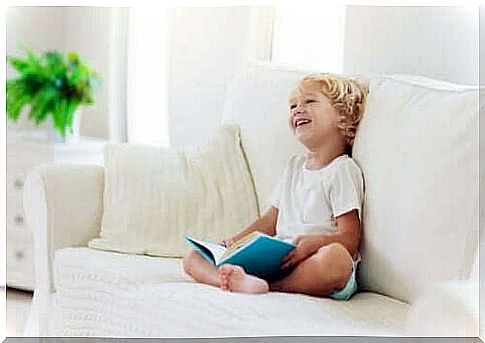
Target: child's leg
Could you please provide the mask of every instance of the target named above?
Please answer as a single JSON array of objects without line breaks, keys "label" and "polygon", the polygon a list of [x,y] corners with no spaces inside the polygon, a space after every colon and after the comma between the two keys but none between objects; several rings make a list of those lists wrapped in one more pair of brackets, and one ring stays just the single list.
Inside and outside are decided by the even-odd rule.
[{"label": "child's leg", "polygon": [[333,243],[319,249],[316,253],[298,264],[288,275],[277,281],[269,282],[248,274],[240,267],[227,264],[219,268],[219,273],[221,276],[221,283],[227,284],[223,288],[234,292],[253,293],[264,293],[270,290],[319,296],[325,296],[329,295],[336,289],[344,288],[352,272],[352,258],[345,247],[337,243]]},{"label": "child's leg", "polygon": [[218,273],[217,267],[216,267],[200,255],[196,250],[192,249],[183,259],[183,267],[185,272],[192,277],[195,281],[207,284],[218,287],[220,287],[220,279]]},{"label": "child's leg", "polygon": [[344,246],[338,243],[332,243],[321,248],[314,254],[296,266],[294,270],[287,276],[280,280],[270,283],[270,290],[319,296],[327,296],[335,290],[344,288],[352,272],[352,258],[350,254]]}]

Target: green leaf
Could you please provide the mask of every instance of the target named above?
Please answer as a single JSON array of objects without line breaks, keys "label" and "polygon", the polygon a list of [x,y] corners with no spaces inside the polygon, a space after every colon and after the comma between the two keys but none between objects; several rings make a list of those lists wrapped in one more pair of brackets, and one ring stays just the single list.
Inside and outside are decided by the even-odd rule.
[{"label": "green leaf", "polygon": [[17,82],[11,81],[13,82],[7,82],[7,89],[6,106],[8,118],[14,121],[18,120],[20,114],[23,107],[29,104],[31,97],[29,93],[24,91],[23,84]]},{"label": "green leaf", "polygon": [[81,62],[78,54],[74,52],[69,52],[67,56],[68,60],[69,63],[75,65],[80,63]]},{"label": "green leaf", "polygon": [[7,62],[16,70],[20,73],[22,73],[29,69],[30,64],[26,61],[23,59],[11,56],[8,56],[7,58]]},{"label": "green leaf", "polygon": [[100,83],[98,74],[82,61],[78,54],[70,51],[67,56],[55,51],[49,51],[37,56],[31,49],[22,48],[26,58],[8,56],[6,61],[19,73],[17,77],[7,80],[6,87],[7,117],[12,120],[18,120],[25,106],[31,107],[27,117],[38,124],[42,122],[51,114],[54,126],[64,136],[67,128],[71,128],[75,111],[79,105],[94,103],[94,94]]},{"label": "green leaf", "polygon": [[63,136],[63,123],[62,112],[60,104],[60,99],[55,98],[54,101],[52,116],[55,129],[57,129]]},{"label": "green leaf", "polygon": [[77,101],[72,101],[67,104],[66,119],[67,126],[72,133],[72,128],[74,116],[76,111],[79,104]]},{"label": "green leaf", "polygon": [[53,111],[53,101],[57,94],[56,90],[51,88],[47,88],[40,91],[37,95],[32,102],[31,112],[29,118],[31,115],[37,125],[43,122],[47,118],[48,114]]}]

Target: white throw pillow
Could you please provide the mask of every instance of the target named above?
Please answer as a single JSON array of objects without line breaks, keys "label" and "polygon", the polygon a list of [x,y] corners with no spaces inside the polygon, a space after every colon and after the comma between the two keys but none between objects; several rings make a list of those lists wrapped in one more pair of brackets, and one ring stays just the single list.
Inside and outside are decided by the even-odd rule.
[{"label": "white throw pillow", "polygon": [[418,293],[434,281],[468,278],[478,241],[478,87],[465,87],[418,77],[408,79],[401,77],[383,77],[372,80],[365,114],[362,120],[354,143],[353,156],[362,169],[365,180],[365,195],[363,217],[363,239],[361,247],[362,259],[359,274],[361,289],[370,290],[412,303]]},{"label": "white throw pillow", "polygon": [[105,149],[105,179],[104,208],[101,236],[89,242],[89,247],[104,250],[160,256],[182,257],[188,250],[188,246],[182,238],[182,234],[189,234],[199,238],[217,241],[233,235],[243,229],[258,217],[257,201],[251,177],[240,142],[239,127],[235,125],[226,125],[220,127],[206,144],[196,147],[170,149],[140,145],[110,144]]}]

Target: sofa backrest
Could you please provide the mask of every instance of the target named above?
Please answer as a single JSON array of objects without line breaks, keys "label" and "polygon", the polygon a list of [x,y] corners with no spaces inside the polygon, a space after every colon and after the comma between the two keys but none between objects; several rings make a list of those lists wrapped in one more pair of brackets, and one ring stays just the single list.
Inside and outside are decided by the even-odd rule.
[{"label": "sofa backrest", "polygon": [[[370,86],[368,105],[355,140],[353,156],[363,171],[366,190],[363,213],[363,238],[361,244],[362,261],[359,274],[359,288],[385,294],[412,304],[419,289],[429,283],[441,280],[466,278],[470,272],[478,239],[478,88],[464,87],[419,76],[403,75],[373,75],[346,75]],[[286,163],[291,155],[305,151],[288,128],[288,110],[287,101],[289,93],[302,76],[311,72],[263,65],[252,65],[237,75],[227,88],[222,119],[222,123],[235,123],[240,125],[242,143],[254,181],[261,214],[269,206],[268,199],[282,175]]]},{"label": "sofa backrest", "polygon": [[473,258],[478,246],[478,129],[479,107],[478,87],[463,86],[415,76],[383,76],[371,80],[366,112],[359,126],[353,149],[353,156],[363,171],[366,186],[364,206],[362,253],[363,262],[359,271],[360,284],[365,288],[412,303],[425,287],[437,281],[463,279],[468,278],[472,269]]}]

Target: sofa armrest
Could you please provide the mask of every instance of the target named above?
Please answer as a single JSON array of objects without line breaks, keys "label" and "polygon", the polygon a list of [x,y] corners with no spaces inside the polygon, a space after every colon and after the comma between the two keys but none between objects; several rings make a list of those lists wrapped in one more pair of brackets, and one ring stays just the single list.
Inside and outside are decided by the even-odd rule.
[{"label": "sofa armrest", "polygon": [[479,286],[477,280],[454,280],[436,283],[424,290],[418,297],[415,303],[411,305],[405,330],[407,336],[436,336],[459,337],[479,337]]},{"label": "sofa armrest", "polygon": [[88,241],[99,235],[101,225],[103,201],[104,179],[104,169],[100,166],[84,164],[45,165],[36,167],[27,177],[24,189],[24,208],[27,222],[34,234],[36,288],[49,292],[54,292],[52,265],[55,251],[64,247],[87,246]]}]

